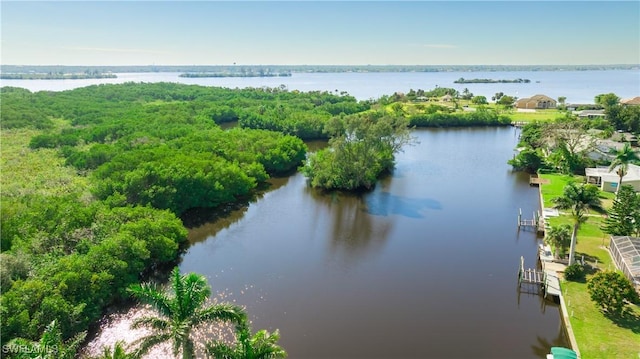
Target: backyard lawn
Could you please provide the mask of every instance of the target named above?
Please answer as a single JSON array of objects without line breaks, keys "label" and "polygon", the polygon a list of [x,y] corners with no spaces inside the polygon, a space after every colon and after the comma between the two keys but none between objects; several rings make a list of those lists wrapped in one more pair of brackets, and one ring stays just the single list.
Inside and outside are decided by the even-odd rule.
[{"label": "backyard lawn", "polygon": [[[640,358],[640,307],[633,305],[631,314],[619,319],[612,319],[603,314],[591,300],[587,290],[586,282],[580,282],[562,281],[562,288],[565,302],[567,306],[573,330],[582,358]],[[600,229],[605,215],[591,210],[588,220],[580,227],[576,249],[576,258],[580,261],[583,257],[585,262],[599,270],[616,270],[608,251],[609,236]],[[539,176],[550,180],[549,184],[542,185],[541,189],[545,208],[553,207],[552,198],[561,196],[566,183],[571,180],[582,182],[584,178],[577,176],[573,177],[555,174],[543,174]],[[550,219],[549,223],[553,226],[565,223],[572,224],[570,217],[561,212],[561,216]],[[601,192],[601,198],[605,208],[609,208],[615,195],[611,193]]]},{"label": "backyard lawn", "polygon": [[[559,117],[564,117],[564,112],[556,109],[548,109],[536,110],[533,112],[520,112],[515,109],[509,109],[505,110],[502,106],[498,106],[494,102],[483,106],[488,109],[498,110],[502,114],[510,118],[512,122],[552,121]],[[430,105],[439,105],[454,108],[455,104],[452,102],[409,102],[401,104],[403,111],[408,114],[413,115],[421,113]],[[466,106],[470,109],[475,109],[479,107],[479,105],[473,104],[466,100],[459,100],[457,104],[461,107]]]}]

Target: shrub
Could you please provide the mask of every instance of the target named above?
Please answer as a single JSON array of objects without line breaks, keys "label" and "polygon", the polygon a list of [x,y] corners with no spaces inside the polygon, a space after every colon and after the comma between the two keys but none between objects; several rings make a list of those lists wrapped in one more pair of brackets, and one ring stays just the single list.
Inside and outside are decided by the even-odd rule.
[{"label": "shrub", "polygon": [[626,309],[626,301],[634,302],[638,302],[638,295],[630,282],[625,276],[618,272],[610,271],[598,272],[588,281],[587,286],[591,299],[599,305],[603,310],[610,314],[617,316],[623,315]]},{"label": "shrub", "polygon": [[565,279],[571,281],[579,281],[585,278],[585,271],[584,267],[580,264],[578,263],[574,263],[566,268],[564,272]]}]

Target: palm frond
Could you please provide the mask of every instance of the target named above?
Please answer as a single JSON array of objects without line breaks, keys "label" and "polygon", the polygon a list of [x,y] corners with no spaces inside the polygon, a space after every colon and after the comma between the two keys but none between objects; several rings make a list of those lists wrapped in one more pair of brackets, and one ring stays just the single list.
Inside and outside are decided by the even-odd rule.
[{"label": "palm frond", "polygon": [[127,291],[140,301],[150,305],[158,311],[163,316],[169,317],[173,314],[172,303],[172,299],[160,288],[154,284],[146,283],[142,284],[136,284],[129,287]]},{"label": "palm frond", "polygon": [[87,335],[86,331],[77,334],[72,338],[63,344],[62,348],[59,348],[60,352],[58,354],[57,358],[72,359],[75,357],[81,345],[84,341]]},{"label": "palm frond", "polygon": [[131,343],[130,347],[137,347],[132,354],[134,358],[140,358],[144,355],[148,353],[154,346],[167,342],[171,340],[171,335],[167,333],[163,333],[159,334],[154,334],[140,338]]},{"label": "palm frond", "polygon": [[162,318],[152,317],[143,317],[135,319],[131,325],[132,329],[137,329],[142,327],[146,327],[151,329],[160,330],[167,330],[170,326],[170,322]]},{"label": "palm frond", "polygon": [[185,317],[184,301],[185,293],[184,295],[185,290],[184,285],[183,276],[180,275],[179,268],[175,267],[171,274],[171,278],[172,282],[171,289],[174,294],[174,305],[175,309],[173,314],[177,315],[181,318]]},{"label": "palm frond", "polygon": [[273,333],[263,330],[258,331],[251,339],[251,345],[253,346],[254,358],[257,359],[265,359],[286,358],[287,354],[285,350],[277,344],[280,337],[279,331],[276,329]]},{"label": "palm frond", "polygon": [[216,359],[242,359],[243,357],[239,353],[236,345],[232,346],[227,344],[220,341],[212,341],[206,344],[206,351],[208,356],[212,357]]},{"label": "palm frond", "polygon": [[181,347],[190,340],[190,337],[192,326],[188,321],[181,321],[179,322],[173,322],[171,326],[171,335],[174,349],[174,353],[177,353],[180,347]]},{"label": "palm frond", "polygon": [[43,347],[56,347],[63,343],[62,338],[62,333],[59,326],[58,321],[54,320],[48,324],[45,329],[38,343]]},{"label": "palm frond", "polygon": [[196,309],[201,307],[211,295],[211,290],[206,280],[203,276],[193,273],[189,273],[182,277],[184,287],[185,291],[182,297],[178,297],[184,302],[182,306],[185,311],[192,314]]},{"label": "palm frond", "polygon": [[133,354],[129,354],[126,350],[124,341],[119,340],[114,344],[113,348],[106,346],[103,347],[103,351],[101,356],[96,357],[93,359],[130,359],[134,358]]},{"label": "palm frond", "polygon": [[247,321],[247,315],[244,308],[230,303],[219,303],[197,311],[190,322],[194,325],[210,321],[218,321],[229,322],[238,325],[246,325]]},{"label": "palm frond", "polygon": [[565,187],[562,196],[553,199],[556,208],[565,210],[569,209],[572,213],[572,215],[577,222],[582,222],[584,219],[584,214],[590,209],[597,209],[601,208],[601,201],[598,195],[598,188],[590,184],[582,185],[578,185],[573,182],[569,182]]}]

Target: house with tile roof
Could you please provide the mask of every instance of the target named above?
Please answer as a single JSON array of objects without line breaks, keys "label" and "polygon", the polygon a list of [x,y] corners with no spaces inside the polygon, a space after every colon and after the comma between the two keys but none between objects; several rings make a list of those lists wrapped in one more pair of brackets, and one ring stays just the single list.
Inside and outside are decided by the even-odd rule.
[{"label": "house with tile roof", "polygon": [[625,105],[640,105],[640,96],[636,96],[638,97],[629,98],[620,100],[620,104]]},{"label": "house with tile roof", "polygon": [[538,94],[528,98],[523,98],[516,101],[515,107],[521,109],[541,109],[556,108],[557,101],[545,95]]}]

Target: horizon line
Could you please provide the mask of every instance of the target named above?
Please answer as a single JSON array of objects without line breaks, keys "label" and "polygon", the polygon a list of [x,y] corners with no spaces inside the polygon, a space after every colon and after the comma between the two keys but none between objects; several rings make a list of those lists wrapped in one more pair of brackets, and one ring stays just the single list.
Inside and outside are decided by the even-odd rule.
[{"label": "horizon line", "polygon": [[150,67],[157,66],[180,66],[185,67],[208,66],[294,66],[342,66],[349,67],[386,66],[640,66],[640,63],[606,63],[601,64],[597,63],[556,64],[260,64],[256,63],[250,64],[241,64],[233,63],[231,64],[130,64],[124,65],[94,64],[75,64],[71,65],[67,64],[0,64],[0,66],[73,66],[108,66],[115,67],[138,66],[146,66]]}]

